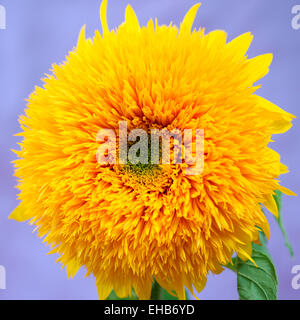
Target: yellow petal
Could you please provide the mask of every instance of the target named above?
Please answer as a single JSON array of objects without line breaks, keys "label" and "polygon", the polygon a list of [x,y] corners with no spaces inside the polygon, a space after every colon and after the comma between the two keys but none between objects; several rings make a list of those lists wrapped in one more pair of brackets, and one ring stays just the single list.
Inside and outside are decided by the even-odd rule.
[{"label": "yellow petal", "polygon": [[81,267],[80,263],[79,265],[75,259],[74,259],[70,261],[66,264],[66,269],[68,277],[69,278],[73,278],[76,274],[80,268]]},{"label": "yellow petal", "polygon": [[225,31],[221,30],[215,30],[211,32],[207,35],[207,41],[208,39],[209,43],[214,45],[218,47],[219,48],[223,47],[226,44],[227,34]]},{"label": "yellow petal", "polygon": [[100,281],[99,277],[96,277],[96,283],[97,289],[99,300],[104,300],[108,297],[112,290],[113,289],[111,285],[106,284]]},{"label": "yellow petal", "polygon": [[131,286],[128,285],[126,286],[122,284],[123,285],[115,285],[113,289],[115,293],[118,297],[122,299],[126,298],[130,296],[132,292],[132,290]]},{"label": "yellow petal", "polygon": [[207,278],[204,278],[201,283],[195,283],[194,286],[197,292],[200,293],[205,287],[207,282]]},{"label": "yellow petal", "polygon": [[139,300],[150,300],[151,296],[152,285],[152,281],[149,279],[141,279],[141,281],[139,281],[139,283],[134,284],[134,289],[136,293],[139,298]]},{"label": "yellow petal", "polygon": [[24,207],[21,203],[9,216],[9,219],[11,219],[15,220],[19,222],[22,222],[32,218],[32,212],[27,210],[26,211]]},{"label": "yellow petal", "polygon": [[264,196],[264,201],[261,203],[277,218],[278,218],[279,212],[278,213],[278,208],[275,200],[272,194],[269,194]]},{"label": "yellow petal", "polygon": [[281,163],[280,164],[280,174],[284,174],[289,172],[289,170],[287,166]]},{"label": "yellow petal", "polygon": [[109,29],[108,29],[106,13],[107,11],[107,0],[103,0],[100,7],[100,17],[103,33],[103,35],[107,33],[109,33]]},{"label": "yellow petal", "polygon": [[247,53],[248,49],[250,46],[253,39],[253,35],[249,32],[248,32],[237,37],[227,44],[227,47],[228,49],[233,51],[235,55],[237,55],[240,57],[244,56]]},{"label": "yellow petal", "polygon": [[254,260],[253,260],[251,256],[252,256],[252,247],[251,243],[249,243],[244,246],[240,247],[237,251],[237,255],[244,261],[250,260],[257,268],[257,265]]},{"label": "yellow petal", "polygon": [[263,225],[262,224],[262,229],[268,241],[270,238],[270,227],[268,222],[266,218]]},{"label": "yellow petal", "polygon": [[265,76],[269,71],[269,67],[271,63],[273,58],[273,54],[267,53],[269,54],[264,54],[250,59],[246,61],[245,66],[245,75],[247,76],[247,80],[249,83],[249,85],[254,83]]},{"label": "yellow petal", "polygon": [[197,3],[188,11],[183,20],[180,27],[179,36],[183,36],[187,35],[191,33],[191,29],[196,15],[201,3]]},{"label": "yellow petal", "polygon": [[283,187],[284,186],[280,186],[279,185],[278,190],[287,195],[293,196],[297,196],[297,194],[287,188]]},{"label": "yellow petal", "polygon": [[179,286],[176,292],[179,300],[186,300],[185,287],[182,285],[180,288]]},{"label": "yellow petal", "polygon": [[85,41],[85,33],[86,25],[83,25],[80,31],[77,44],[77,48],[81,48],[84,45]]},{"label": "yellow petal", "polygon": [[125,19],[126,23],[131,27],[129,28],[133,31],[141,29],[140,28],[139,24],[138,19],[134,11],[130,5],[129,4],[126,8],[125,17]]},{"label": "yellow petal", "polygon": [[285,132],[290,129],[291,125],[292,126],[291,122],[294,117],[295,119],[295,116],[285,111],[276,105],[265,99],[259,96],[255,96],[258,105],[261,107],[267,118],[271,118],[269,119],[272,120],[272,125],[271,129],[273,133],[277,134]]}]

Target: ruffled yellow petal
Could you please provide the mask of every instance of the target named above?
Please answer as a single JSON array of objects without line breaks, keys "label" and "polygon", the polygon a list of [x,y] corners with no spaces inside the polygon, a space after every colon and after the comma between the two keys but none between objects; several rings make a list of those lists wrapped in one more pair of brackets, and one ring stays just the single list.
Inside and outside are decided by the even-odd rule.
[{"label": "ruffled yellow petal", "polygon": [[[290,195],[295,194],[278,184],[279,176],[289,170],[280,161],[280,155],[268,147],[272,133],[282,133],[290,127],[293,116],[262,98],[253,95],[255,82],[267,73],[273,56],[269,54],[248,60],[245,55],[253,37],[249,32],[228,43],[226,32],[218,30],[207,34],[202,29],[191,32],[194,19],[200,4],[193,6],[184,18],[179,31],[174,25],[161,26],[151,20],[142,29],[132,8],[127,6],[124,23],[114,32],[109,31],[106,18],[107,1],[103,0],[100,9],[103,37],[98,30],[92,40],[85,38],[85,25],[80,31],[77,47],[67,58],[65,63],[53,66],[53,74],[45,79],[43,88],[37,87],[29,99],[26,115],[20,118],[23,139],[15,161],[21,204],[9,217],[21,221],[30,219],[43,241],[52,247],[50,253],[59,254],[59,262],[66,266],[68,275],[72,277],[84,265],[88,275],[95,274],[99,299],[106,299],[113,289],[119,297],[127,297],[134,289],[140,299],[150,299],[153,278],[157,279],[161,286],[182,299],[186,298],[184,289],[202,291],[208,273],[220,274],[235,252],[242,258],[251,260],[251,243],[258,240],[258,229],[262,228],[268,238],[270,234],[269,226],[261,207],[262,203],[276,215],[277,211],[271,192],[278,190]],[[107,128],[118,130],[119,121],[126,121],[130,129],[178,128],[205,129],[205,165],[202,175],[185,175],[188,163],[141,168],[133,165],[102,165],[97,162],[96,155],[100,143],[97,138],[100,129]]]}]

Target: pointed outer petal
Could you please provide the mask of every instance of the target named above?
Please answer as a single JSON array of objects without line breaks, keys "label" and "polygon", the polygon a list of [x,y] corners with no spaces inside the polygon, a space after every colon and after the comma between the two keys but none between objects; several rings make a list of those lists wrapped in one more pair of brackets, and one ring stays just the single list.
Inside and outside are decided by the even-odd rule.
[{"label": "pointed outer petal", "polygon": [[133,9],[130,5],[127,5],[125,13],[125,18],[126,24],[128,24],[129,25],[131,30],[133,31],[140,30],[140,26],[138,20],[138,19]]},{"label": "pointed outer petal", "polygon": [[[263,213],[264,220],[264,224],[260,226],[264,233],[268,241],[270,238],[270,227],[268,222],[264,214]],[[259,233],[258,235],[258,241],[259,239]],[[260,244],[260,241],[259,242]]]},{"label": "pointed outer petal", "polygon": [[272,54],[268,53],[247,60],[242,64],[244,65],[242,73],[244,73],[245,81],[249,84],[247,85],[251,86],[266,75],[269,71],[269,67],[271,63],[273,58]]},{"label": "pointed outer petal", "polygon": [[261,217],[262,221],[258,224],[257,225],[257,233],[255,235],[255,239],[253,241],[254,243],[261,244],[259,236],[259,231],[263,231],[268,241],[270,238],[270,227],[267,219],[263,211],[261,209]]},{"label": "pointed outer petal", "polygon": [[275,175],[279,176],[281,174],[282,166],[281,168],[280,158],[280,154],[274,150],[270,148],[268,148],[266,152],[267,152],[268,158],[272,163],[272,170]]},{"label": "pointed outer petal", "polygon": [[82,48],[85,43],[85,33],[86,25],[83,25],[80,31],[77,43],[77,47],[78,49]]},{"label": "pointed outer petal", "polygon": [[252,254],[252,247],[251,243],[248,243],[248,244],[244,246],[239,248],[237,251],[237,255],[244,261],[250,260],[257,268],[257,265],[254,260],[253,260],[251,256]]},{"label": "pointed outer petal", "polygon": [[[207,282],[207,278],[204,278],[200,284],[194,284],[194,286],[197,292],[200,293],[205,287]],[[191,293],[195,296],[192,291]]]},{"label": "pointed outer petal", "polygon": [[250,32],[246,33],[245,33],[237,37],[231,41],[227,44],[227,49],[229,49],[235,52],[241,57],[246,55],[245,54],[247,53],[248,49],[250,46],[253,39],[253,35]]},{"label": "pointed outer petal", "polygon": [[[271,53],[266,53],[247,60],[249,64],[255,68],[255,69],[263,71],[264,75],[269,71],[269,68],[273,60],[273,54]],[[262,74],[261,77],[263,77]]]},{"label": "pointed outer petal", "polygon": [[283,187],[284,186],[280,186],[279,185],[278,190],[287,195],[293,196],[297,196],[297,194],[287,188]]},{"label": "pointed outer petal", "polygon": [[154,32],[155,31],[154,24],[153,20],[151,19],[150,19],[147,24],[147,29],[148,29]]},{"label": "pointed outer petal", "polygon": [[73,278],[76,274],[80,268],[81,267],[80,263],[79,265],[75,259],[73,259],[66,264],[66,269],[68,277],[69,278]]},{"label": "pointed outer petal", "polygon": [[190,9],[185,16],[181,24],[179,34],[178,36],[185,36],[191,33],[191,29],[195,19],[195,17],[199,8],[201,5],[201,3],[197,3],[199,4],[196,4],[192,7]]},{"label": "pointed outer petal", "polygon": [[262,203],[277,219],[279,214],[278,212],[278,208],[275,200],[271,193],[269,194],[264,196],[264,201]]},{"label": "pointed outer petal", "polygon": [[104,283],[100,281],[99,277],[96,277],[96,283],[98,294],[99,301],[100,300],[105,300],[109,295],[113,289],[111,284],[104,284]]},{"label": "pointed outer petal", "polygon": [[107,10],[107,0],[103,0],[100,7],[100,17],[103,33],[103,35],[107,33],[109,33],[109,31],[107,23],[107,14],[106,16]]},{"label": "pointed outer petal", "polygon": [[24,206],[21,204],[9,215],[9,219],[11,219],[15,220],[19,222],[23,222],[32,218],[33,216],[31,211],[25,210]]},{"label": "pointed outer petal", "polygon": [[289,170],[287,166],[281,163],[280,164],[280,174],[284,174],[289,172]]},{"label": "pointed outer petal", "polygon": [[[207,278],[205,278],[200,284],[196,285],[194,285],[195,288],[198,293],[200,293],[205,287],[207,282]],[[189,291],[193,296],[196,300],[200,300],[196,295],[194,291],[194,290],[193,286],[187,286],[187,288]]]},{"label": "pointed outer petal", "polygon": [[292,126],[291,122],[293,118],[297,118],[295,116],[285,111],[276,105],[265,99],[259,96],[254,95],[255,98],[257,103],[262,109],[266,114],[267,117],[273,120],[272,127],[272,131],[276,134],[283,133],[290,129],[291,125]]}]

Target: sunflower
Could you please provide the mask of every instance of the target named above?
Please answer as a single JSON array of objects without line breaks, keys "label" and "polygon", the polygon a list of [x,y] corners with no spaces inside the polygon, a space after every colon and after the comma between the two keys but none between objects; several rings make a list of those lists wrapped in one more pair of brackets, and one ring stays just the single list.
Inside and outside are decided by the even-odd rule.
[{"label": "sunflower", "polygon": [[[133,288],[140,299],[149,299],[154,279],[164,288],[183,300],[185,296],[185,289],[201,291],[205,286],[208,272],[219,274],[235,253],[244,260],[251,259],[251,243],[259,241],[259,230],[263,230],[268,239],[271,233],[261,205],[278,215],[273,191],[278,190],[290,195],[294,194],[279,184],[278,176],[289,171],[280,161],[280,155],[269,147],[272,135],[286,132],[290,127],[294,116],[254,93],[259,87],[254,83],[267,74],[273,55],[266,54],[250,59],[245,55],[253,37],[248,32],[227,43],[225,32],[220,30],[205,33],[204,29],[191,30],[200,3],[194,5],[185,16],[179,28],[171,24],[159,26],[156,20],[151,20],[142,28],[132,8],[127,5],[124,23],[115,30],[108,30],[106,18],[107,0],[101,3],[100,13],[103,33],[96,30],[92,39],[85,39],[85,27],[80,31],[78,43],[61,65],[53,65],[52,74],[45,77],[43,87],[36,87],[29,99],[25,115],[20,117],[23,138],[16,163],[20,204],[10,217],[18,221],[27,221],[36,226],[38,234],[51,248],[51,253],[60,254],[58,259],[66,268],[69,276],[74,276],[80,267],[85,266],[87,273],[95,276],[100,299],[105,299],[113,289],[120,298],[130,296]],[[96,157],[100,143],[96,138],[100,129],[117,129],[120,121],[126,121],[129,129],[140,128],[147,130],[155,128],[203,129],[205,133],[204,171],[198,175],[185,175],[186,163],[165,165],[117,164],[100,164]]]}]

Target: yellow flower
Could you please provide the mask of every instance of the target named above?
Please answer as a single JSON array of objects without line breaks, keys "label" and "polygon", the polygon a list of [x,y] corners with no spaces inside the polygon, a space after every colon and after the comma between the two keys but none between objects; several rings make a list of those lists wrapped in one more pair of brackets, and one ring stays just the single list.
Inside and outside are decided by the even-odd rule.
[{"label": "yellow flower", "polygon": [[[135,290],[140,299],[149,299],[154,277],[162,287],[184,299],[184,288],[203,290],[208,272],[220,273],[235,252],[243,259],[251,259],[251,243],[258,240],[258,228],[262,228],[268,238],[270,233],[267,220],[261,209],[261,203],[276,215],[278,210],[272,196],[276,189],[291,195],[291,191],[279,185],[278,176],[288,171],[286,166],[280,163],[280,156],[268,146],[272,135],[287,131],[291,126],[292,115],[254,93],[259,88],[253,84],[267,74],[273,55],[266,54],[250,59],[245,55],[253,37],[249,32],[227,43],[225,32],[220,30],[205,34],[204,29],[191,31],[199,4],[192,7],[185,17],[179,29],[174,25],[160,26],[151,19],[145,27],[141,27],[131,7],[127,7],[124,23],[115,30],[109,31],[106,20],[107,0],[103,0],[100,11],[103,35],[96,30],[93,39],[86,39],[84,28],[80,32],[78,44],[63,64],[53,66],[53,73],[45,78],[43,88],[37,87],[30,97],[26,114],[20,118],[23,140],[15,164],[21,203],[10,217],[20,221],[28,220],[37,227],[39,236],[60,256],[59,260],[67,269],[69,275],[74,275],[81,266],[85,266],[88,274],[95,274],[100,299],[105,299],[113,289],[119,297],[125,297]],[[158,165],[159,170],[149,167],[136,171],[117,165],[100,165],[95,156],[100,143],[96,140],[97,132],[103,128],[117,129],[120,120],[128,122],[128,128],[156,128],[205,129],[204,172],[200,175],[186,175],[183,170],[184,164]]]}]

